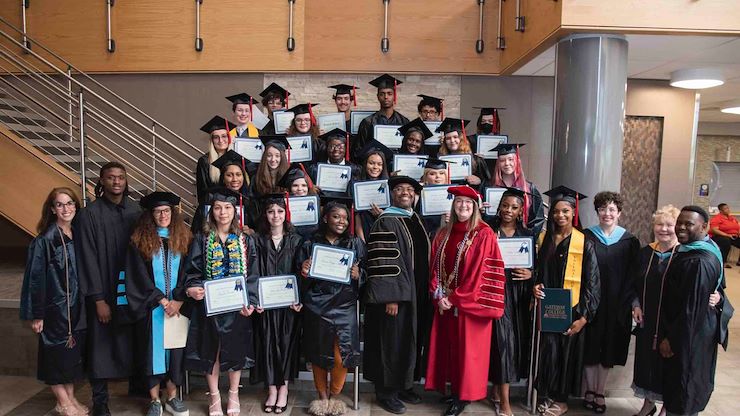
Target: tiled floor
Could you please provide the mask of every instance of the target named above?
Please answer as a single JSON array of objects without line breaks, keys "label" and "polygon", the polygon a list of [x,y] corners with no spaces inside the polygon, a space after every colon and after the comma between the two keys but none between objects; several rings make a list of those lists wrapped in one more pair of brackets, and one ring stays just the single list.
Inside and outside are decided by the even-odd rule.
[{"label": "tiled floor", "polygon": [[[715,381],[715,390],[708,407],[701,415],[716,416],[740,415],[740,403],[737,399],[740,386],[740,315],[731,322],[731,339],[728,353],[720,350]],[[50,390],[31,377],[0,377],[0,415],[33,416],[53,415],[54,400]],[[626,416],[635,414],[641,406],[641,401],[633,397],[630,387],[632,374],[632,354],[625,367],[617,367],[610,373],[607,391],[607,415]],[[133,398],[126,395],[126,383],[114,383],[111,387],[111,410],[114,415],[143,415],[148,400],[144,398]],[[309,402],[315,398],[311,382],[299,382],[292,388],[286,415],[305,415]],[[241,394],[242,415],[263,415],[260,404],[265,396],[261,388],[246,387]],[[407,415],[440,415],[446,406],[438,403],[439,395],[428,392],[423,395],[425,401],[419,405],[409,405]],[[196,386],[186,399],[192,416],[206,415],[208,399],[203,388]],[[349,411],[347,415],[389,415],[374,403],[373,393],[361,393],[360,398],[360,411]],[[740,268],[726,269],[730,298],[740,304]],[[469,405],[464,414],[493,414],[492,405],[483,401]],[[568,415],[594,415],[574,401]],[[83,402],[91,400],[89,386],[81,384],[77,396]],[[528,414],[520,406],[521,399],[517,399],[514,410],[517,416]],[[352,387],[348,384],[346,392]]]}]

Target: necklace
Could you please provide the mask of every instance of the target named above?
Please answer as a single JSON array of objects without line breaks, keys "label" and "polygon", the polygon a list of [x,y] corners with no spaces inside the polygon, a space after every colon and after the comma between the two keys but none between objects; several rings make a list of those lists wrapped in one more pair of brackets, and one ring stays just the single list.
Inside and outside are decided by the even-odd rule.
[{"label": "necklace", "polygon": [[445,235],[443,242],[437,254],[437,258],[435,261],[437,268],[437,288],[434,295],[439,298],[448,296],[451,292],[450,287],[453,282],[453,288],[458,288],[458,271],[461,258],[465,250],[472,244],[471,231],[466,231],[465,235],[461,242],[458,244],[452,273],[448,275],[444,267],[446,246],[452,231],[451,227]]}]

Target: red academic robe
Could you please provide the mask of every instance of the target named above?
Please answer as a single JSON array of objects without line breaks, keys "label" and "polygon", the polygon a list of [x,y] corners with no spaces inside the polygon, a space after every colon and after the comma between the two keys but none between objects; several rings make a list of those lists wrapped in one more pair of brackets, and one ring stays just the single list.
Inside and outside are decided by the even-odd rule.
[{"label": "red academic robe", "polygon": [[[440,316],[436,300],[434,318],[431,334],[425,388],[429,390],[436,390],[444,394],[447,381],[451,382],[453,394],[461,400],[473,401],[485,398],[487,393],[488,374],[493,320],[502,317],[504,310],[504,288],[505,282],[504,265],[495,234],[487,224],[481,222],[473,234],[472,243],[461,257],[458,274],[458,285],[448,297],[458,312],[456,317],[453,309],[446,311]],[[437,280],[439,268],[436,263],[442,239],[436,238],[433,245],[431,257],[435,262],[431,270],[430,291],[434,294],[437,289]]]}]

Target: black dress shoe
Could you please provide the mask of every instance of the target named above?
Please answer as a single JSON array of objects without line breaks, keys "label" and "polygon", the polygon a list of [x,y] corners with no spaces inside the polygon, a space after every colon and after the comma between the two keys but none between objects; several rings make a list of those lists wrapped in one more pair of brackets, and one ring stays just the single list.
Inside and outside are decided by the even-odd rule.
[{"label": "black dress shoe", "polygon": [[398,397],[402,402],[410,404],[419,404],[423,401],[419,394],[415,393],[413,389],[409,389],[407,390],[403,390],[398,393]]},{"label": "black dress shoe", "polygon": [[466,406],[471,402],[467,401],[464,401],[456,399],[452,401],[452,402],[442,416],[457,416],[461,414],[464,410]]},{"label": "black dress shoe", "polygon": [[392,397],[384,397],[382,398],[378,397],[377,400],[378,404],[385,410],[391,413],[398,414],[402,414],[406,412],[406,408],[404,404],[399,399]]},{"label": "black dress shoe", "polygon": [[107,404],[95,404],[93,405],[92,414],[94,416],[111,416],[111,414]]}]

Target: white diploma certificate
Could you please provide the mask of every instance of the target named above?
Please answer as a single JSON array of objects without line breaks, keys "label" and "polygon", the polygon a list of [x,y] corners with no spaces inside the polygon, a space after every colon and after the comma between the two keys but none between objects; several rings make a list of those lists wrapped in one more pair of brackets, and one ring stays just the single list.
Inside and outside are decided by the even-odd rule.
[{"label": "white diploma certificate", "polygon": [[362,120],[374,114],[376,111],[351,111],[350,116],[351,134],[358,134],[359,126]]},{"label": "white diploma certificate", "polygon": [[164,332],[163,337],[164,345],[164,349],[171,349],[184,348],[186,345],[187,337],[189,326],[189,319],[183,315],[179,315],[171,317],[165,314],[164,321]]},{"label": "white diploma certificate", "polygon": [[498,208],[504,192],[506,191],[506,188],[496,187],[487,187],[485,190],[485,201],[491,205],[486,208],[486,215],[497,215]]},{"label": "white diploma certificate", "polygon": [[433,134],[433,136],[425,140],[425,145],[434,146],[440,146],[443,136],[442,132],[436,132],[435,130],[441,125],[442,121],[425,121],[424,123],[430,130]]},{"label": "white diploma certificate", "polygon": [[270,309],[287,307],[296,304],[300,304],[298,286],[296,276],[292,275],[282,275],[278,276],[260,277],[258,281],[259,307],[265,309]]},{"label": "white diploma certificate", "polygon": [[422,189],[420,198],[421,200],[421,212],[423,216],[434,215],[439,215],[449,213],[451,209],[454,196],[446,191],[452,185],[436,185],[434,186],[426,186]]},{"label": "white diploma certificate", "polygon": [[354,251],[348,250],[326,245],[317,244],[313,246],[311,260],[311,267],[309,271],[309,276],[313,278],[348,284],[350,281],[351,269],[354,264]]},{"label": "white diploma certificate", "polygon": [[498,152],[490,150],[502,143],[508,143],[508,136],[504,135],[478,135],[476,141],[477,139],[477,149],[476,153],[480,155],[485,159],[494,159],[498,158]]},{"label": "white diploma certificate", "polygon": [[497,240],[502,256],[505,265],[505,269],[522,268],[532,268],[534,251],[533,239],[530,237],[500,238]]},{"label": "white diploma certificate", "polygon": [[260,139],[246,138],[234,138],[234,150],[246,159],[255,163],[260,163],[264,149],[262,141]]},{"label": "white diploma certificate", "polygon": [[295,114],[292,112],[284,110],[273,111],[273,120],[276,134],[284,134],[290,126]]},{"label": "white diploma certificate", "polygon": [[351,165],[342,165],[318,163],[316,185],[323,191],[347,192],[347,187],[351,179]]},{"label": "white diploma certificate", "polygon": [[450,180],[463,180],[472,174],[472,154],[457,154],[455,155],[451,155],[437,156],[441,160],[448,161],[453,163],[449,164],[450,168]]},{"label": "white diploma certificate", "polygon": [[423,175],[427,160],[425,156],[411,155],[405,155],[395,154],[393,161],[393,170],[398,172],[398,174],[408,176],[417,180],[420,180]]},{"label": "white diploma certificate", "polygon": [[396,125],[374,125],[374,139],[381,143],[390,149],[399,149],[403,140],[403,136],[398,129],[402,126]]},{"label": "white diploma certificate", "polygon": [[252,106],[252,122],[256,128],[261,130],[269,123],[270,119],[254,104]]},{"label": "white diploma certificate", "polygon": [[353,197],[355,210],[361,211],[371,209],[371,204],[374,204],[380,208],[386,208],[390,206],[390,191],[388,185],[388,180],[374,180],[370,181],[353,182]]},{"label": "white diploma certificate", "polygon": [[319,212],[320,208],[318,196],[314,195],[313,196],[291,197],[289,199],[291,222],[294,226],[316,225],[319,221]]},{"label": "white diploma certificate", "polygon": [[244,276],[239,275],[215,280],[209,280],[204,283],[206,314],[209,316],[241,310],[243,306],[248,305],[248,292]]},{"label": "white diploma certificate", "polygon": [[312,139],[310,135],[301,136],[287,137],[290,147],[290,162],[299,162],[312,161],[313,157],[312,150]]},{"label": "white diploma certificate", "polygon": [[332,130],[336,128],[346,131],[346,125],[345,114],[341,112],[333,113],[318,115],[318,124],[319,128],[323,133],[327,133]]}]

